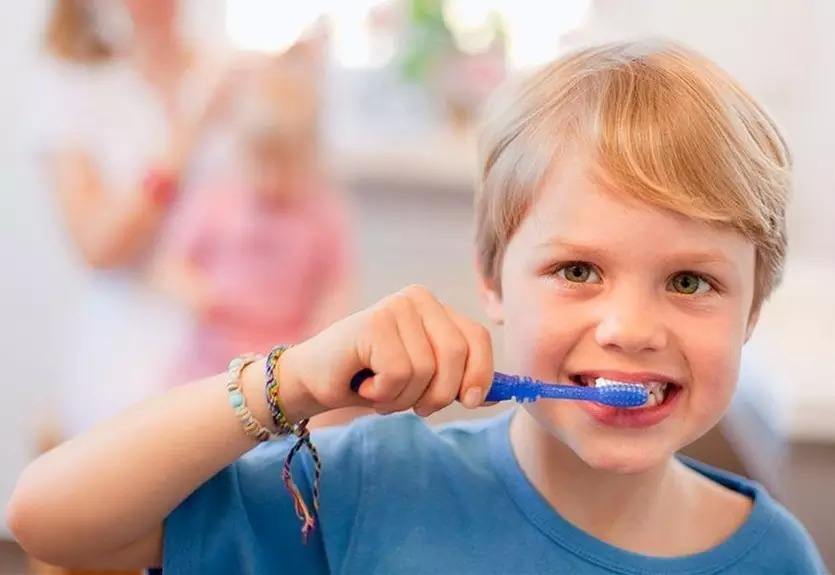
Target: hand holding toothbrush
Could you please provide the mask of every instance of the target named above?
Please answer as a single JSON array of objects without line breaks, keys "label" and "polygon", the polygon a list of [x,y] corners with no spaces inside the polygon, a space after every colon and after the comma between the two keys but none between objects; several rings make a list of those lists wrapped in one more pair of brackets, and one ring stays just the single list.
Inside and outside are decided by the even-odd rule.
[{"label": "hand holding toothbrush", "polygon": [[521,401],[531,401],[541,397],[595,401],[619,407],[640,406],[647,401],[647,392],[642,386],[623,384],[611,386],[585,387],[574,385],[556,385],[524,378],[494,373],[491,338],[486,328],[442,304],[425,287],[411,286],[382,300],[373,306],[337,322],[314,337],[286,351],[279,363],[283,407],[289,419],[295,421],[340,407],[367,406],[382,414],[413,409],[419,416],[427,416],[457,400],[470,409],[488,402],[515,398]]}]

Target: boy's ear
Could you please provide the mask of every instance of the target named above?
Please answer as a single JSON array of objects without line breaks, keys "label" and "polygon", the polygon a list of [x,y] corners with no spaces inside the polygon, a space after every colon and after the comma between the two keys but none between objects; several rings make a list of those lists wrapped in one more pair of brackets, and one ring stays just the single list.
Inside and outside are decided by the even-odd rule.
[{"label": "boy's ear", "polygon": [[479,292],[486,314],[492,323],[498,325],[502,325],[504,321],[503,307],[501,297],[495,281],[484,277],[482,273],[478,273]]},{"label": "boy's ear", "polygon": [[761,306],[758,306],[754,309],[753,309],[749,316],[745,334],[744,343],[747,343],[752,335],[755,328],[758,322],[760,315]]}]

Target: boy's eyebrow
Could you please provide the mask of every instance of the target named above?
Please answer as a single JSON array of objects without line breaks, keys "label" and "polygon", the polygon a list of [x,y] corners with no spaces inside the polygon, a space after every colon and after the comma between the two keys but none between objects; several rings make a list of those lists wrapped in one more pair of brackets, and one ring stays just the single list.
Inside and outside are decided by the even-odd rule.
[{"label": "boy's eyebrow", "polygon": [[611,255],[611,251],[606,249],[593,246],[589,246],[573,243],[557,237],[553,237],[534,246],[538,249],[545,249],[557,247],[570,251],[583,254],[589,257],[601,257],[607,255]]},{"label": "boy's eyebrow", "polygon": [[693,252],[682,252],[674,254],[670,259],[677,260],[684,260],[693,263],[702,263],[706,264],[710,263],[727,264],[731,264],[731,260],[721,252],[717,251],[707,251],[703,252],[695,251]]},{"label": "boy's eyebrow", "polygon": [[[612,254],[611,250],[594,246],[584,245],[570,242],[560,238],[556,237],[544,241],[536,245],[537,249],[551,248],[556,247],[568,250],[592,258],[601,258]],[[709,250],[705,251],[691,251],[679,252],[671,254],[665,258],[671,261],[686,261],[690,263],[699,264],[717,263],[720,264],[731,264],[731,260],[724,254],[720,251],[714,250]]]}]

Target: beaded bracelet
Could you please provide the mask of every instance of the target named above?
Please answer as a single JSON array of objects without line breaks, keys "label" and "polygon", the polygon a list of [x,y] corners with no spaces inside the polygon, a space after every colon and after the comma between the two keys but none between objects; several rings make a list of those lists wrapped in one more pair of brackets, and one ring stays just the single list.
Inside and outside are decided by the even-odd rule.
[{"label": "beaded bracelet", "polygon": [[250,353],[239,356],[231,360],[228,365],[226,387],[230,405],[235,411],[243,425],[243,429],[246,434],[260,442],[264,442],[287,434],[280,427],[278,433],[273,433],[257,421],[247,406],[245,397],[240,386],[241,373],[245,367],[258,360],[262,356]]},{"label": "beaded bracelet", "polygon": [[322,466],[318,451],[311,441],[308,428],[309,418],[303,420],[297,424],[291,424],[287,419],[281,407],[279,398],[280,380],[278,373],[278,361],[283,352],[287,350],[290,346],[278,345],[271,350],[265,363],[265,392],[267,401],[273,421],[280,434],[295,434],[299,438],[289,452],[285,460],[282,473],[283,482],[293,498],[295,511],[298,517],[302,522],[302,537],[305,542],[315,526],[315,518],[307,506],[301,493],[292,478],[291,469],[291,463],[296,453],[303,447],[307,448],[314,462],[314,478],[312,490],[314,514],[319,512],[319,488]]}]

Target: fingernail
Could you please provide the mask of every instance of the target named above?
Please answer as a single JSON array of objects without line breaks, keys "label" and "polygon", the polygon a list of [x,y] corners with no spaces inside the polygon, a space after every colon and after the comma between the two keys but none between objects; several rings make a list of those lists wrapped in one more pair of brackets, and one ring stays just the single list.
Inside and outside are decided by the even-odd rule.
[{"label": "fingernail", "polygon": [[481,388],[475,387],[476,388],[471,388],[465,393],[464,402],[465,406],[469,408],[473,408],[478,406],[481,402],[481,398],[482,394]]}]

